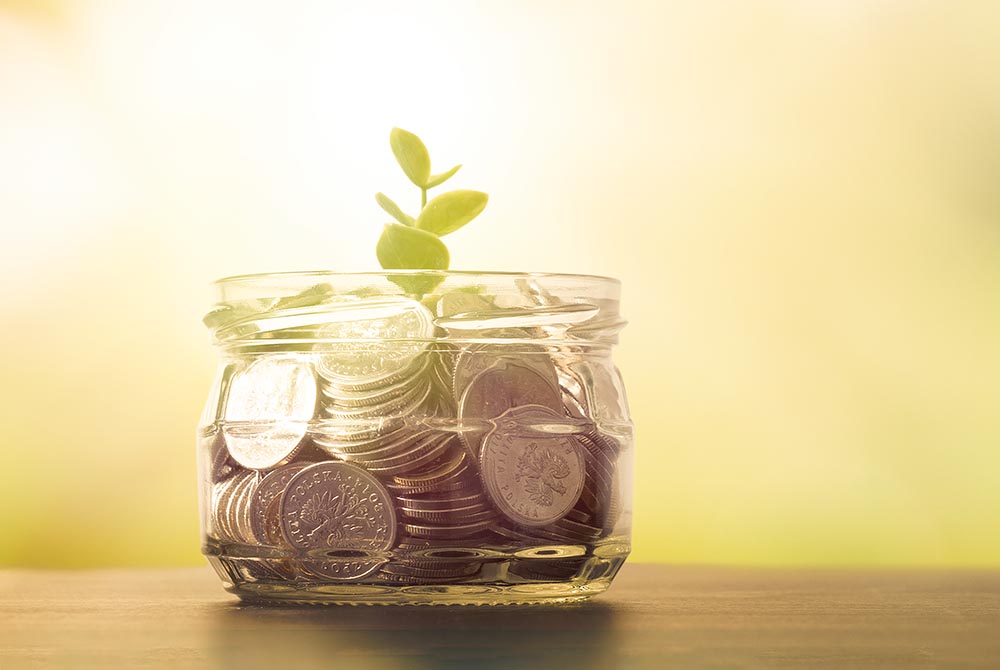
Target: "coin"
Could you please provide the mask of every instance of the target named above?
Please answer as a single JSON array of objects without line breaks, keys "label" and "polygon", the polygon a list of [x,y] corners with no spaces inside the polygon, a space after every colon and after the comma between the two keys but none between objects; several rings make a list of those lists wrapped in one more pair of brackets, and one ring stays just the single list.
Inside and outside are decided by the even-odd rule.
[{"label": "coin", "polygon": [[510,572],[524,579],[535,581],[561,581],[572,579],[585,566],[588,559],[585,555],[580,557],[549,559],[539,557],[535,558],[518,558],[511,562]]},{"label": "coin", "polygon": [[239,526],[240,506],[238,499],[255,482],[256,476],[254,472],[244,470],[224,481],[215,485],[213,492],[212,515],[212,526],[218,539],[223,542],[232,542],[243,543],[247,541]]},{"label": "coin", "polygon": [[242,466],[252,469],[268,469],[287,461],[293,456],[305,437],[309,422],[314,416],[317,398],[317,384],[311,365],[303,358],[284,355],[260,358],[234,376],[226,405],[224,432],[227,446],[233,459]]},{"label": "coin", "polygon": [[558,389],[559,383],[556,368],[542,347],[536,346],[519,345],[516,349],[504,344],[477,344],[462,349],[455,356],[453,367],[451,388],[460,395],[478,375],[491,368],[501,361],[511,361],[531,368]]},{"label": "coin", "polygon": [[484,505],[474,505],[466,507],[450,509],[446,511],[435,512],[400,508],[400,513],[410,519],[442,525],[462,525],[473,524],[484,521],[490,521],[496,518],[496,512]]},{"label": "coin", "polygon": [[250,520],[250,498],[257,483],[257,475],[250,472],[244,483],[230,501],[228,513],[230,518],[230,524],[236,541],[245,544],[253,544],[255,540],[252,534]]},{"label": "coin", "polygon": [[[393,476],[412,471],[430,463],[444,454],[450,447],[451,435],[434,434],[418,443],[412,448],[395,455],[376,460],[361,458],[368,471],[386,476]],[[357,461],[359,457],[352,457]]]},{"label": "coin", "polygon": [[399,427],[385,434],[358,440],[340,439],[330,439],[328,434],[315,437],[316,442],[325,450],[338,459],[345,460],[345,455],[365,455],[375,458],[400,452],[415,440],[433,433],[432,429],[410,426],[401,423]]},{"label": "coin", "polygon": [[469,470],[469,462],[466,451],[459,449],[453,449],[436,462],[432,463],[425,469],[403,475],[394,475],[392,485],[413,490],[432,490],[437,486],[450,480],[459,478]]},{"label": "coin", "polygon": [[314,442],[326,449],[336,450],[367,442],[384,440],[406,425],[402,417],[378,417],[351,421],[347,421],[340,419],[322,419],[316,423],[312,437]]},{"label": "coin", "polygon": [[256,540],[262,544],[274,546],[285,546],[286,542],[281,531],[280,501],[292,477],[306,467],[307,463],[293,463],[276,468],[267,474],[256,486],[250,502],[250,517],[252,533]]},{"label": "coin", "polygon": [[465,538],[481,532],[489,528],[493,519],[486,520],[468,524],[450,525],[415,524],[406,523],[402,524],[403,529],[410,535],[422,538],[445,539],[452,539]]},{"label": "coin", "polygon": [[414,364],[407,369],[405,373],[400,373],[400,379],[392,378],[387,383],[376,385],[367,385],[360,389],[350,388],[327,381],[322,388],[322,392],[325,397],[332,405],[347,408],[358,408],[379,406],[391,401],[405,394],[422,381],[430,381],[426,378],[433,359],[427,355],[421,355],[416,359]]},{"label": "coin", "polygon": [[592,358],[582,358],[567,363],[566,367],[576,377],[578,392],[573,395],[582,405],[588,416],[598,423],[619,424],[630,423],[630,418],[626,396],[620,373],[611,361]]},{"label": "coin", "polygon": [[215,483],[225,480],[241,469],[230,456],[222,431],[216,433],[208,444],[207,448],[208,452],[207,456],[209,473],[212,482]]},{"label": "coin", "polygon": [[426,495],[401,495],[396,498],[402,507],[415,510],[436,511],[446,511],[450,509],[464,507],[484,503],[486,499],[482,492],[450,497],[442,497]]},{"label": "coin", "polygon": [[548,407],[560,414],[564,411],[561,396],[557,386],[530,366],[508,359],[501,359],[492,367],[478,374],[463,392],[459,408],[460,423],[466,426],[461,435],[473,455],[478,455],[485,433],[482,421],[494,419],[510,409],[528,405]]},{"label": "coin", "polygon": [[283,535],[292,547],[308,552],[311,557],[326,553],[327,559],[303,559],[308,570],[326,579],[347,581],[361,579],[376,570],[386,559],[376,557],[393,546],[396,535],[396,516],[390,495],[376,478],[361,468],[344,462],[326,461],[311,465],[296,473],[289,482],[281,502],[281,524]]},{"label": "coin", "polygon": [[432,388],[430,380],[424,379],[401,395],[385,399],[379,404],[356,407],[344,407],[331,404],[326,406],[324,412],[329,419],[353,422],[375,419],[382,419],[395,416],[405,417],[414,415],[419,407],[424,404]]},{"label": "coin", "polygon": [[325,340],[319,349],[318,369],[321,375],[333,381],[355,384],[379,382],[407,368],[426,347],[426,340],[433,336],[435,327],[431,313],[419,301],[403,298],[386,297],[360,301],[347,305],[337,319],[319,328],[316,336],[318,340]]},{"label": "coin", "polygon": [[586,463],[580,447],[572,436],[555,434],[543,435],[535,431],[525,431],[521,425],[524,416],[548,413],[554,419],[559,419],[559,414],[549,408],[540,406],[517,406],[507,411],[498,419],[496,427],[486,438],[480,458],[482,479],[494,504],[501,513],[515,523],[534,527],[547,525],[563,517],[575,505],[583,490],[586,477]]}]

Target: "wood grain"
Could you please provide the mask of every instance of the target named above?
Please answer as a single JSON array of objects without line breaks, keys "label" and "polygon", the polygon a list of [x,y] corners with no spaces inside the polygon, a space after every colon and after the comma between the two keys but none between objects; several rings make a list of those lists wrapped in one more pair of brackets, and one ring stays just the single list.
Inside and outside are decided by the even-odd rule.
[{"label": "wood grain", "polygon": [[1000,572],[898,571],[836,571],[671,567],[628,564],[610,591],[586,604],[564,607],[498,608],[247,607],[221,590],[216,576],[207,569],[78,571],[0,571],[0,669],[60,667],[240,668],[275,667],[284,670],[315,667],[346,668],[550,668],[554,670],[619,668],[1000,668]]}]

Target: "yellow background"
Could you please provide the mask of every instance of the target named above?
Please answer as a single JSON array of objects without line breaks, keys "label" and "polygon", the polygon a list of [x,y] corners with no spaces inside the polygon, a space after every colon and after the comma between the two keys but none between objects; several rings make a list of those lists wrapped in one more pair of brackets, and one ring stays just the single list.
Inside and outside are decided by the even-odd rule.
[{"label": "yellow background", "polygon": [[417,197],[394,164],[386,140],[397,124],[424,137],[437,170],[464,162],[453,186],[488,190],[491,204],[477,222],[448,239],[455,268],[595,272],[621,277],[628,327],[616,355],[629,387],[638,436],[634,559],[648,561],[773,564],[1000,565],[1000,5],[994,2],[799,0],[737,2],[428,2],[0,1],[0,285],[3,290],[0,493],[0,565],[199,564],[193,432],[213,374],[214,353],[199,320],[209,303],[209,281],[228,274],[279,270],[376,268],[373,247],[384,218],[371,197],[381,189],[413,211]]}]

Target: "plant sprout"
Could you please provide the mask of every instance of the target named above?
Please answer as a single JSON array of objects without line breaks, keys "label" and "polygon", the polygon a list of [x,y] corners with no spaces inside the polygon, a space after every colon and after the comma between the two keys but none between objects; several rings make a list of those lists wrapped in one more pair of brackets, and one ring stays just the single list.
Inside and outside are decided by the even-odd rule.
[{"label": "plant sprout", "polygon": [[408,179],[421,190],[421,209],[416,218],[407,214],[392,200],[381,192],[376,194],[376,201],[396,222],[386,223],[376,247],[377,258],[384,269],[447,270],[450,263],[450,255],[441,237],[460,229],[482,212],[488,201],[487,193],[471,190],[455,190],[438,195],[428,201],[428,191],[448,180],[461,168],[460,164],[442,173],[432,175],[429,152],[423,142],[414,134],[399,128],[393,128],[390,134],[390,146],[397,161]]}]

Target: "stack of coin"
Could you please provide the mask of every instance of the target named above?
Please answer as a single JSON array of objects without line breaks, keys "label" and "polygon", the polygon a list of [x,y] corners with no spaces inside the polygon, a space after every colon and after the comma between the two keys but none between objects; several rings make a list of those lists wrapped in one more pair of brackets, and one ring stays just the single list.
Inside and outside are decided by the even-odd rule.
[{"label": "stack of coin", "polygon": [[343,454],[351,451],[354,444],[365,443],[363,450],[371,450],[401,423],[424,414],[433,390],[431,369],[433,357],[427,350],[426,340],[434,334],[433,318],[424,306],[413,300],[400,298],[363,302],[356,307],[358,318],[334,321],[319,328],[317,337],[324,342],[318,348],[317,368],[321,381],[322,420],[317,429],[316,443],[336,457],[341,457],[340,444],[345,445]]},{"label": "stack of coin", "polygon": [[[484,564],[483,553],[472,549],[457,548],[443,541],[423,540],[403,538],[397,546],[394,559],[382,567],[379,576],[380,581],[393,584],[427,584],[461,582],[466,582],[477,578]],[[433,556],[429,553],[433,549]]]},{"label": "stack of coin", "polygon": [[351,378],[322,376],[323,418],[330,423],[341,426],[360,426],[377,423],[387,418],[400,417],[412,417],[418,414],[417,410],[425,406],[432,391],[431,377],[428,373],[432,357],[422,352],[405,368],[379,378]]},{"label": "stack of coin", "polygon": [[213,486],[213,515],[211,519],[211,525],[217,539],[224,543],[254,544],[256,542],[251,523],[250,503],[257,480],[257,474],[252,471],[242,470]]},{"label": "stack of coin", "polygon": [[394,475],[389,486],[396,495],[400,514],[403,518],[402,530],[405,535],[416,539],[451,541],[480,535],[489,528],[496,515],[482,489],[477,467],[455,434],[445,434],[444,441],[446,451],[426,467],[403,475]]}]

